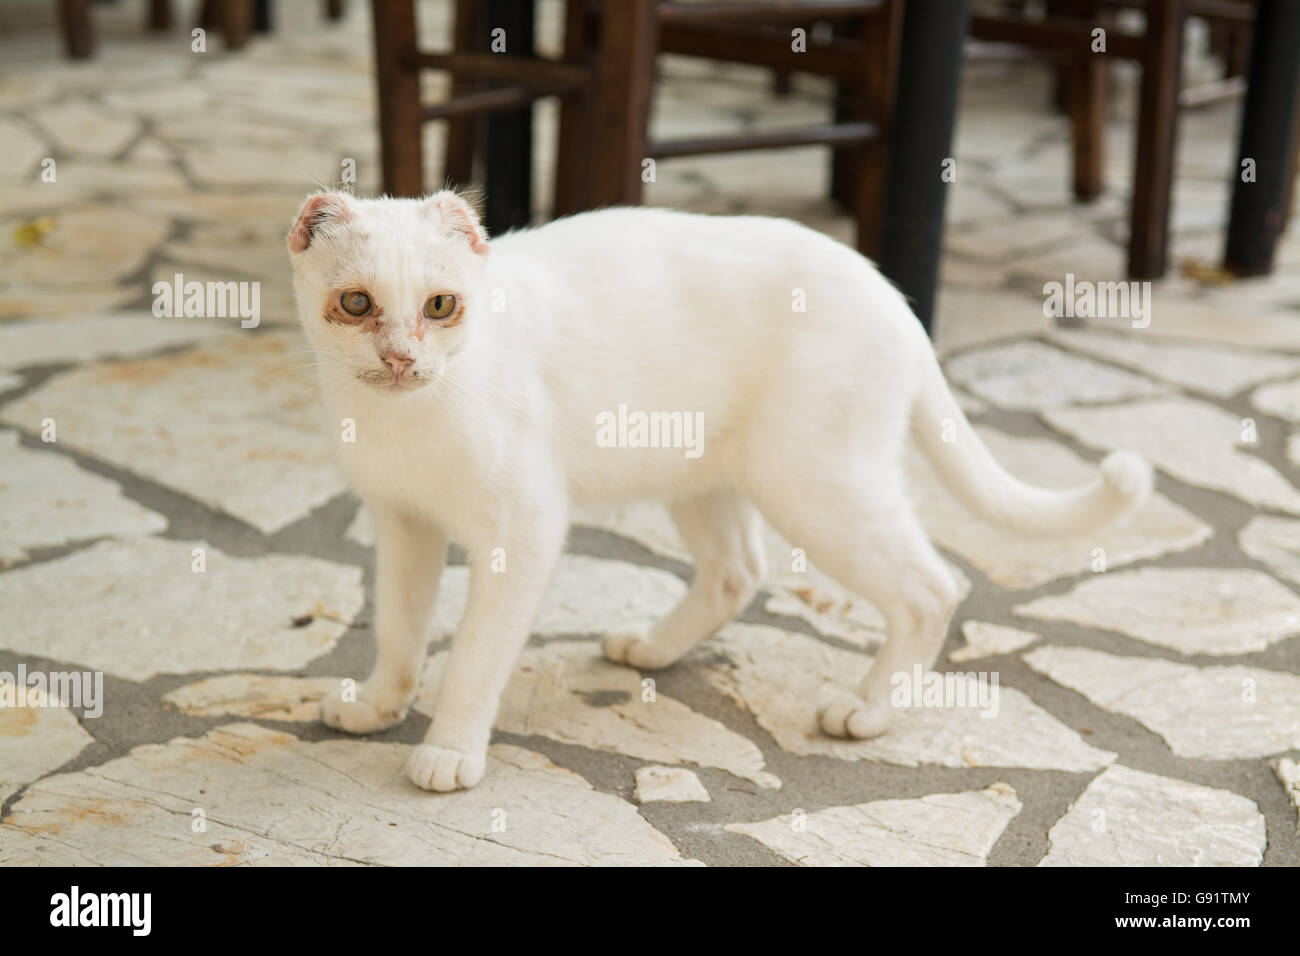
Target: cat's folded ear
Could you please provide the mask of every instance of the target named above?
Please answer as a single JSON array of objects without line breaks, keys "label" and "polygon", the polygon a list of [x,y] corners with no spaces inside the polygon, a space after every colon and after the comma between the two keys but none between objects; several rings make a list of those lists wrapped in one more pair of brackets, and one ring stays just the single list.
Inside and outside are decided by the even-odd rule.
[{"label": "cat's folded ear", "polygon": [[347,221],[351,216],[350,199],[342,193],[317,193],[307,198],[297,214],[296,221],[286,237],[289,250],[293,253],[300,253],[307,249],[321,227],[332,221]]},{"label": "cat's folded ear", "polygon": [[472,207],[462,196],[451,190],[442,190],[429,198],[426,203],[426,208],[439,219],[444,226],[451,234],[463,236],[474,253],[485,256],[489,250],[485,231]]}]

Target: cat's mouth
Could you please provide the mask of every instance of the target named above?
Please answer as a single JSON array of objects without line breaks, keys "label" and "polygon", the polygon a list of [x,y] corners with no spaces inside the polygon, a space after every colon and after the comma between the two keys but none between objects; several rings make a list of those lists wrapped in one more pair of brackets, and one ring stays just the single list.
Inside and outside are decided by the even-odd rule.
[{"label": "cat's mouth", "polygon": [[356,371],[355,377],[363,383],[383,392],[400,393],[416,390],[428,384],[431,379],[427,373],[415,370],[407,370],[398,378],[389,368],[379,369],[367,368]]}]

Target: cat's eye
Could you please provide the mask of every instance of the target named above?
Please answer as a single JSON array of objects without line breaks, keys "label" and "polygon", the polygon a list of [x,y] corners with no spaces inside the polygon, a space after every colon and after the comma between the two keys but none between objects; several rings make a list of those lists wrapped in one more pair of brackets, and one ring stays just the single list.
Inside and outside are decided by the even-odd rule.
[{"label": "cat's eye", "polygon": [[353,316],[363,316],[371,310],[372,304],[370,299],[365,293],[357,291],[343,292],[340,298],[340,304],[344,311]]},{"label": "cat's eye", "polygon": [[424,306],[424,315],[429,318],[435,320],[445,319],[455,311],[456,305],[456,297],[449,294],[437,294],[428,298]]}]

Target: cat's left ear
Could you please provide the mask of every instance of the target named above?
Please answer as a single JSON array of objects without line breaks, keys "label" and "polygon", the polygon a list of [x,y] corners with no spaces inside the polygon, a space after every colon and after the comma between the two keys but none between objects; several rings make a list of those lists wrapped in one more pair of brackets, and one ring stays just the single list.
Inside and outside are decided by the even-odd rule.
[{"label": "cat's left ear", "polygon": [[473,252],[481,256],[486,256],[490,248],[486,240],[486,233],[472,207],[459,195],[451,190],[443,190],[431,196],[427,203],[427,208],[434,213],[451,233],[463,236]]}]

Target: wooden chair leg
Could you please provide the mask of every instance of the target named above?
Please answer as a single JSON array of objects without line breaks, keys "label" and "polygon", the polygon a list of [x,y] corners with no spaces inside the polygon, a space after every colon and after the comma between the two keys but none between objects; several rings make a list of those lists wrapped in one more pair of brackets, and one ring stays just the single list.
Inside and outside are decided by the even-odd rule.
[{"label": "wooden chair leg", "polygon": [[[453,186],[467,185],[472,181],[474,160],[482,129],[479,117],[472,115],[462,115],[449,118],[447,124],[444,177]],[[481,0],[456,0],[453,13],[453,52],[477,52],[482,46],[483,33],[476,15],[481,7]],[[473,92],[478,84],[472,79],[453,76],[449,93],[453,98]]]},{"label": "wooden chair leg", "polygon": [[89,58],[94,53],[95,41],[90,15],[90,0],[60,0],[58,7],[59,19],[66,53],[69,58],[78,59]]},{"label": "wooden chair leg", "polygon": [[1182,62],[1182,39],[1187,0],[1148,0],[1136,159],[1130,213],[1130,238],[1128,254],[1128,272],[1131,279],[1157,279],[1166,272],[1178,101]]},{"label": "wooden chair leg", "polygon": [[592,156],[591,200],[594,205],[639,204],[642,196],[642,164],[647,155],[648,126],[657,40],[656,0],[607,0],[602,4],[599,46],[596,68],[592,139],[602,147]]},{"label": "wooden chair leg", "polygon": [[862,92],[872,119],[879,129],[879,137],[855,151],[859,163],[853,193],[853,206],[857,228],[857,248],[864,255],[874,259],[878,256],[883,226],[885,200],[891,150],[891,135],[895,78],[902,27],[902,3],[898,0],[886,0],[880,15],[867,22],[864,34],[864,58],[867,64]]},{"label": "wooden chair leg", "polygon": [[[590,158],[594,149],[591,139],[594,97],[590,91],[580,91],[563,97],[560,104],[553,209],[554,217],[570,215],[589,207]],[[586,0],[565,0],[565,25],[563,61],[575,65],[589,65],[590,42],[595,32],[595,25],[589,16]]]},{"label": "wooden chair leg", "polygon": [[1076,199],[1083,202],[1093,201],[1104,189],[1104,155],[1108,72],[1104,54],[1091,54],[1084,58],[1071,60],[1066,66],[1067,101],[1072,131],[1073,165],[1073,190]]},{"label": "wooden chair leg", "polygon": [[371,4],[373,17],[383,189],[390,196],[418,197],[423,191],[423,153],[421,137],[422,120],[418,73],[407,58],[417,52],[417,34],[413,0],[387,0]]},{"label": "wooden chair leg", "polygon": [[[484,224],[491,235],[530,225],[532,206],[532,103],[523,108],[490,112],[486,118],[484,177],[486,193],[484,207]],[[508,55],[531,58],[535,50],[535,3],[516,0],[487,0],[485,7],[491,29],[501,28],[507,40]]]},{"label": "wooden chair leg", "polygon": [[171,0],[150,0],[148,9],[147,28],[152,31],[166,31],[171,29],[172,21]]},{"label": "wooden chair leg", "polygon": [[[861,149],[854,147],[830,150],[830,197],[844,210],[854,210],[857,191],[858,172],[862,164]],[[846,81],[837,81],[835,88],[833,107],[833,120],[837,123],[850,122],[867,118],[869,103],[860,85]],[[866,41],[874,21],[863,19],[840,19],[832,22],[832,35],[835,39]]]},{"label": "wooden chair leg", "polygon": [[242,49],[246,44],[252,31],[254,20],[254,0],[222,0],[220,7],[221,24],[226,48],[232,50]]},{"label": "wooden chair leg", "polygon": [[344,0],[325,0],[325,17],[331,21],[336,21],[342,19],[345,11]]}]

